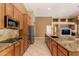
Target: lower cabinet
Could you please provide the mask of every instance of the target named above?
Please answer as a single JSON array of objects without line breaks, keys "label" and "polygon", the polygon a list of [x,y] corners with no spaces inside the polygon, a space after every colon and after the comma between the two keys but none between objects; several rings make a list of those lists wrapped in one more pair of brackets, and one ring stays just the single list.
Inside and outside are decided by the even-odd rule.
[{"label": "lower cabinet", "polygon": [[[55,41],[52,39],[55,39],[50,37],[46,35],[45,36],[45,40],[48,47],[50,51],[52,56],[68,56],[69,55],[69,51],[67,50]],[[70,55],[71,55],[71,54],[70,53]]]},{"label": "lower cabinet", "polygon": [[49,36],[45,35],[45,41],[49,49],[51,50],[51,39],[47,37]]},{"label": "lower cabinet", "polygon": [[0,51],[0,56],[14,56],[14,46],[15,45],[11,46],[1,52]]},{"label": "lower cabinet", "polygon": [[57,48],[58,52],[58,56],[63,56],[61,55],[65,56],[68,56],[68,52],[70,51],[68,51],[64,48],[62,46],[58,45],[58,50]]},{"label": "lower cabinet", "polygon": [[57,56],[57,46],[56,42],[52,41],[51,46],[51,53],[53,56]]},{"label": "lower cabinet", "polygon": [[20,39],[20,40],[15,43],[13,43],[13,45],[9,47],[8,47],[1,52],[0,51],[0,56],[19,56],[23,55],[23,54],[27,49],[30,44],[29,40]]},{"label": "lower cabinet", "polygon": [[24,40],[24,51],[26,51],[30,44],[29,40],[25,39]]},{"label": "lower cabinet", "polygon": [[24,44],[23,46],[24,42],[22,38],[20,41],[20,55],[23,55],[24,51]]},{"label": "lower cabinet", "polygon": [[62,54],[64,53],[60,50],[58,50],[58,56],[65,56],[65,54]]},{"label": "lower cabinet", "polygon": [[51,51],[51,39],[49,37],[48,42],[48,46]]},{"label": "lower cabinet", "polygon": [[15,44],[15,56],[19,56],[21,51],[19,50],[21,50],[20,46],[21,46],[19,41],[18,40]]}]

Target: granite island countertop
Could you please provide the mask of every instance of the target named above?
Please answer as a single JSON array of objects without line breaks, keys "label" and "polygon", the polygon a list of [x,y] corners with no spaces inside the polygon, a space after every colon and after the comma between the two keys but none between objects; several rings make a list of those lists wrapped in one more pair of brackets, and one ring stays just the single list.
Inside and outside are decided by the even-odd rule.
[{"label": "granite island countertop", "polygon": [[79,52],[79,38],[76,39],[76,37],[73,41],[73,39],[69,40],[71,39],[65,39],[61,38],[63,39],[59,38],[52,38],[50,35],[49,37],[53,40],[58,44],[62,46],[64,48],[71,52]]}]

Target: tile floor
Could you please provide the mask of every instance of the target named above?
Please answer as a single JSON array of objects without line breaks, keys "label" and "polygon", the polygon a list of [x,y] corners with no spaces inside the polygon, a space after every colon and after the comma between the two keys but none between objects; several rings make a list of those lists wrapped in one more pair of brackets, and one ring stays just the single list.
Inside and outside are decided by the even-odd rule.
[{"label": "tile floor", "polygon": [[47,46],[46,47],[45,38],[35,38],[35,40],[34,44],[30,45],[26,52],[25,52],[23,56],[51,56],[50,52]]}]

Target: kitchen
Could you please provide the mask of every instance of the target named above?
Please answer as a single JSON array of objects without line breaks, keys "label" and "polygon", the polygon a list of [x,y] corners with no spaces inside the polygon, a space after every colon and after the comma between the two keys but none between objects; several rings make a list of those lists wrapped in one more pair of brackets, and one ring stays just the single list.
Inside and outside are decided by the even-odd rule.
[{"label": "kitchen", "polygon": [[[79,45],[78,47],[79,41],[79,17],[77,13],[79,12],[78,8],[79,8],[78,4],[62,4],[64,3],[56,4],[58,3],[52,4],[54,3],[50,4],[46,4],[40,3],[41,4],[33,3],[35,4],[27,3],[0,3],[0,56],[79,56]],[[56,5],[57,7],[57,8],[55,7]],[[57,10],[60,9],[60,11]],[[70,14],[73,13],[73,15]],[[49,7],[52,6],[51,8]],[[72,11],[75,10],[74,12]],[[53,11],[52,9],[53,7]],[[33,14],[34,13],[36,14]],[[54,16],[51,16],[52,15]]]}]

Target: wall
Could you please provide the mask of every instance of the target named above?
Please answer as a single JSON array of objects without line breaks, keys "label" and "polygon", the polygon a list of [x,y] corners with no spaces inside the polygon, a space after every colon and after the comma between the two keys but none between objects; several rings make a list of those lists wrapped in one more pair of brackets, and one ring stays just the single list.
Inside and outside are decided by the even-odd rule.
[{"label": "wall", "polygon": [[45,35],[46,29],[46,25],[48,25],[52,24],[52,17],[36,17],[35,20],[36,32],[36,37],[44,37]]}]

